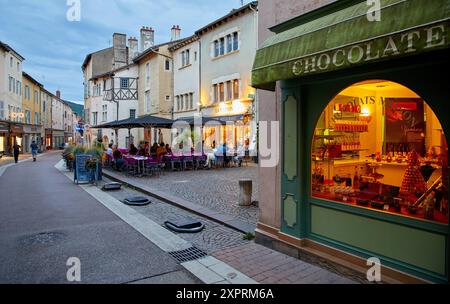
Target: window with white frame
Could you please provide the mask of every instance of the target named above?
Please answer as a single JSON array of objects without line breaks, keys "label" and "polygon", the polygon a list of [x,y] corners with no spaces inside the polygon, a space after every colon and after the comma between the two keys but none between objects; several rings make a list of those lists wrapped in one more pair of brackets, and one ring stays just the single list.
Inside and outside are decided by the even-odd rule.
[{"label": "window with white frame", "polygon": [[215,103],[219,102],[218,86],[219,85],[215,84],[213,86],[213,102]]},{"label": "window with white frame", "polygon": [[166,102],[169,102],[171,97],[168,95],[166,95],[165,98]]},{"label": "window with white frame", "polygon": [[20,62],[17,62],[17,72],[20,72]]},{"label": "window with white frame", "polygon": [[170,60],[168,59],[166,59],[165,64],[165,69],[166,71],[170,71]]},{"label": "window with white frame", "polygon": [[12,88],[14,84],[13,83],[13,79],[10,75],[9,77],[9,92],[12,92]]},{"label": "window with white frame", "polygon": [[16,80],[16,94],[20,96],[21,96],[21,82],[18,80]]},{"label": "window with white frame", "polygon": [[232,35],[230,34],[226,36],[226,47],[227,45],[226,49],[227,53],[230,53],[233,49]]},{"label": "window with white frame", "polygon": [[232,100],[232,81],[227,81],[226,84],[226,100]]},{"label": "window with white frame", "polygon": [[10,68],[13,68],[13,58],[11,55],[10,60]]},{"label": "window with white frame", "polygon": [[150,85],[150,63],[147,63],[146,66],[146,84],[149,85]]},{"label": "window with white frame", "polygon": [[150,112],[151,110],[151,104],[150,95],[150,91],[146,91],[145,94],[146,111],[146,112]]},{"label": "window with white frame", "polygon": [[4,109],[4,101],[0,101],[0,119],[4,120],[2,119],[6,118],[3,116],[5,116]]},{"label": "window with white frame", "polygon": [[36,90],[34,90],[34,102],[36,103],[40,102],[39,101],[38,91]]},{"label": "window with white frame", "polygon": [[240,88],[239,81],[240,80],[237,79],[233,80],[233,99],[239,99],[240,97]]},{"label": "window with white frame", "polygon": [[233,35],[233,51],[237,51],[239,48],[239,34],[238,32],[234,32]]},{"label": "window with white frame", "polygon": [[214,57],[218,57],[219,55],[219,41],[217,40],[215,41],[214,42]]},{"label": "window with white frame", "polygon": [[107,120],[107,110],[108,106],[106,105],[102,105],[102,122],[106,122]]},{"label": "window with white frame", "polygon": [[27,110],[25,112],[25,122],[26,124],[30,124],[30,112],[31,111]]},{"label": "window with white frame", "polygon": [[180,111],[180,97],[178,94],[176,97],[176,110],[179,111]]},{"label": "window with white frame", "polygon": [[93,124],[95,127],[98,123],[98,113],[96,112],[92,112],[92,117]]},{"label": "window with white frame", "polygon": [[226,54],[234,52],[239,50],[239,33],[240,32],[236,31],[223,37],[221,37],[217,39],[213,42],[213,50],[214,48],[213,56],[216,57],[222,56]]},{"label": "window with white frame", "polygon": [[193,95],[195,94],[191,93],[189,95],[190,99],[189,97],[190,104],[190,108],[191,110],[194,109],[193,99]]},{"label": "window with white frame", "polygon": [[190,50],[188,49],[186,50],[181,53],[182,61],[182,67],[184,67],[190,65]]},{"label": "window with white frame", "polygon": [[35,125],[39,125],[40,124],[39,117],[39,113],[37,112],[33,113],[35,114],[34,117],[34,123]]},{"label": "window with white frame", "polygon": [[224,83],[219,83],[219,101],[221,102],[225,101],[225,87]]}]

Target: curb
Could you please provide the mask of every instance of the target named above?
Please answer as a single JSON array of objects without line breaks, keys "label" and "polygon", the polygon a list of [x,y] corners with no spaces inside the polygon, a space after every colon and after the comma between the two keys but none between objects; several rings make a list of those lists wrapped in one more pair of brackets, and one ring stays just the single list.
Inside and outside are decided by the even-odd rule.
[{"label": "curb", "polygon": [[159,200],[172,205],[193,213],[237,231],[245,234],[250,232],[254,233],[255,228],[251,225],[235,218],[229,215],[223,214],[209,208],[197,205],[180,198],[155,190],[150,190],[135,184],[126,181],[115,174],[103,169],[103,176],[116,182],[118,182],[129,188],[133,189],[144,194],[155,198]]}]

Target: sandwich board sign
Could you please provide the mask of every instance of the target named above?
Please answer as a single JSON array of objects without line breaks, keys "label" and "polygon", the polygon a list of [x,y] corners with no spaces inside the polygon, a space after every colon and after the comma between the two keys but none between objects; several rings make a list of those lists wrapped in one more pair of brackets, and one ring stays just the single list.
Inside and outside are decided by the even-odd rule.
[{"label": "sandwich board sign", "polygon": [[82,183],[88,183],[91,181],[91,177],[92,173],[87,167],[86,169],[86,161],[92,158],[91,157],[90,155],[76,155],[76,166],[74,171],[75,173],[74,180],[77,184]]}]

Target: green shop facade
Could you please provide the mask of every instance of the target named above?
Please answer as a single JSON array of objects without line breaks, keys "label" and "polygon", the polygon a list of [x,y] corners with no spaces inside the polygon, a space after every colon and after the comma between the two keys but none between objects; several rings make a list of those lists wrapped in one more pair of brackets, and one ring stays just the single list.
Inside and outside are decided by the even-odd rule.
[{"label": "green shop facade", "polygon": [[[450,0],[381,0],[380,21],[370,21],[367,17],[368,7],[365,1],[339,1],[276,26],[271,29],[276,35],[268,39],[257,52],[252,75],[252,86],[262,90],[275,90],[277,81],[281,90],[281,193],[280,205],[281,222],[278,233],[286,236],[283,242],[299,248],[309,243],[316,244],[315,249],[321,250],[330,256],[337,255],[347,261],[362,265],[367,258],[376,257],[380,259],[384,270],[398,278],[412,278],[430,282],[449,283],[449,228],[448,219],[440,222],[368,208],[313,196],[312,190],[312,153],[317,124],[325,108],[343,90],[356,84],[378,80],[398,84],[407,88],[421,97],[434,112],[442,127],[442,141],[448,142],[450,131],[450,49]],[[442,163],[441,188],[449,189],[448,161]],[[448,145],[442,152],[448,160]]]}]

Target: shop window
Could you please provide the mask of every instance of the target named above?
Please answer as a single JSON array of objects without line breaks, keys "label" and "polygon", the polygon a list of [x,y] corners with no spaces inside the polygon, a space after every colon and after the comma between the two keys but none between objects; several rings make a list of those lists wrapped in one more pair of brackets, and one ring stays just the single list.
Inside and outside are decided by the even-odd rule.
[{"label": "shop window", "polygon": [[346,204],[351,206],[441,223],[448,224],[448,146],[444,132],[438,118],[426,101],[409,89],[397,83],[379,80],[374,80],[358,83],[347,88],[337,95],[328,105],[319,118],[313,138],[312,149],[312,194],[313,198]]}]

